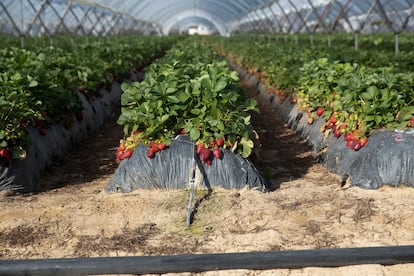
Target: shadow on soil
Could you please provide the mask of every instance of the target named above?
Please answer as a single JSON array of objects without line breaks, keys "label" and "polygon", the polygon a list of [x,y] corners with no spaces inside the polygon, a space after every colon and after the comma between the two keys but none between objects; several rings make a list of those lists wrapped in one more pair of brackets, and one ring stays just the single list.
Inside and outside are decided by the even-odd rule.
[{"label": "shadow on soil", "polygon": [[281,183],[291,181],[303,177],[308,171],[308,169],[316,163],[314,153],[306,143],[292,130],[283,122],[279,114],[270,106],[266,103],[260,101],[257,95],[257,88],[246,82],[241,83],[248,96],[256,99],[258,103],[259,113],[252,113],[251,123],[258,134],[260,139],[255,144],[257,158],[255,164],[261,174],[271,182],[272,190],[278,189]]},{"label": "shadow on soil", "polygon": [[116,159],[116,150],[119,145],[119,141],[123,136],[123,128],[116,123],[119,116],[119,111],[115,111],[107,120],[101,129],[92,134],[83,142],[74,146],[72,150],[67,155],[62,158],[54,160],[54,163],[46,168],[37,185],[35,192],[36,193],[72,185],[84,184],[114,173],[118,166]]}]

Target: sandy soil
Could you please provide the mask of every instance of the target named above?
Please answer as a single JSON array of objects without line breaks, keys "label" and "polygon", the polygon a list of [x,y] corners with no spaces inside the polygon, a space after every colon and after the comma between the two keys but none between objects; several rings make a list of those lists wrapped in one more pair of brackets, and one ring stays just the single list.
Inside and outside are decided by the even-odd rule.
[{"label": "sandy soil", "polygon": [[[265,193],[246,189],[238,190],[227,190],[215,188],[209,197],[201,201],[191,227],[186,226],[187,205],[189,193],[185,190],[139,190],[126,194],[108,194],[103,190],[116,169],[115,152],[123,130],[115,124],[117,114],[110,119],[103,129],[45,171],[37,192],[27,194],[1,194],[0,199],[0,259],[53,258],[74,257],[179,254],[186,253],[214,253],[283,250],[399,245],[414,245],[414,189],[406,187],[384,187],[378,190],[365,190],[355,187],[340,187],[340,179],[315,161],[313,154],[305,144],[279,120],[277,115],[265,105],[260,104],[261,113],[253,117],[253,125],[260,135],[261,152],[256,167],[277,187],[273,192]],[[279,269],[263,271],[243,270],[219,271],[200,273],[195,275],[414,275],[414,259],[412,264],[403,264],[391,266],[365,265],[330,268]],[[199,190],[195,199],[201,199],[207,191]]]}]

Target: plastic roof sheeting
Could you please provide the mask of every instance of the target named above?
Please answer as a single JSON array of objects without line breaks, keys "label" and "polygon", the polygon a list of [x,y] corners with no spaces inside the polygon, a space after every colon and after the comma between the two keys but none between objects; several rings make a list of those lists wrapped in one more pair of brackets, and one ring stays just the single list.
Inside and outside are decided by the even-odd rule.
[{"label": "plastic roof sheeting", "polygon": [[328,33],[336,31],[359,32],[370,32],[391,31],[395,33],[414,30],[414,0],[0,0],[0,33],[10,33],[21,36],[32,35],[48,35],[52,36],[60,33],[104,35],[124,33],[159,34],[168,34],[173,31],[178,32],[187,31],[190,27],[202,25],[222,35],[229,35],[242,32],[266,32],[277,33],[324,32]]},{"label": "plastic roof sheeting", "polygon": [[81,35],[103,35],[116,34],[128,32],[137,33],[157,33],[156,26],[148,22],[134,18],[120,11],[115,10],[93,3],[87,3],[83,1],[51,0],[0,0],[0,33],[9,33],[21,36],[34,35],[47,35],[51,36],[62,33],[76,34]]},{"label": "plastic roof sheeting", "polygon": [[[269,30],[269,25],[273,32],[282,33],[295,33],[306,32],[310,33],[319,32],[345,31],[350,32],[373,32],[390,31],[395,33],[399,33],[403,31],[412,31],[414,28],[414,0],[302,0],[279,0],[277,1],[271,1],[266,7],[262,7],[252,12],[241,21],[236,31],[242,32],[251,31],[257,32]],[[261,13],[258,20],[257,18],[258,13]],[[267,19],[267,24],[262,23]],[[256,18],[252,15],[256,14]]]}]

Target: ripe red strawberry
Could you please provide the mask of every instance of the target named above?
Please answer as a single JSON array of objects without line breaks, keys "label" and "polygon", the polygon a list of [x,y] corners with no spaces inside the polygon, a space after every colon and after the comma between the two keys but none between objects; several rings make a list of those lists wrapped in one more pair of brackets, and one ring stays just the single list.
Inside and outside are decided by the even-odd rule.
[{"label": "ripe red strawberry", "polygon": [[355,146],[356,142],[355,140],[348,140],[346,144],[347,147],[351,148],[351,149]]},{"label": "ripe red strawberry", "polygon": [[146,154],[148,158],[154,158],[155,156],[155,155],[151,148],[147,150]]},{"label": "ripe red strawberry", "polygon": [[34,118],[34,122],[37,127],[42,128],[46,128],[47,126],[45,122],[46,121],[40,120],[36,118],[35,120]]},{"label": "ripe red strawberry", "polygon": [[224,144],[224,137],[219,138],[221,139],[216,140],[216,144],[218,147],[222,147]]},{"label": "ripe red strawberry", "polygon": [[214,147],[216,145],[216,141],[214,139],[210,141],[209,145],[210,147]]},{"label": "ripe red strawberry", "polygon": [[1,148],[0,151],[0,157],[4,157],[5,159],[10,160],[11,158],[10,154],[6,148]]},{"label": "ripe red strawberry", "polygon": [[222,155],[222,151],[218,148],[215,148],[213,151],[213,155],[218,159],[220,159]]},{"label": "ripe red strawberry", "polygon": [[202,148],[204,148],[204,144],[203,143],[199,143],[198,145],[197,143],[196,153],[199,154],[201,153]]},{"label": "ripe red strawberry", "polygon": [[318,108],[317,109],[316,114],[317,116],[321,116],[324,112],[325,111],[324,108],[320,107]]},{"label": "ripe red strawberry", "polygon": [[360,137],[359,143],[361,147],[365,146],[367,142],[367,138],[366,137],[362,137],[361,139]]},{"label": "ripe red strawberry", "polygon": [[335,127],[335,123],[329,122],[327,127],[330,129],[334,128]]},{"label": "ripe red strawberry", "polygon": [[332,116],[329,121],[329,122],[334,124],[338,121],[337,120],[336,118]]},{"label": "ripe red strawberry", "polygon": [[200,158],[201,160],[206,162],[206,161],[210,159],[211,153],[211,151],[207,148],[202,148],[199,155],[200,155]]},{"label": "ripe red strawberry", "polygon": [[414,126],[414,118],[410,118],[409,121],[409,127],[413,128]]},{"label": "ripe red strawberry", "polygon": [[338,138],[339,137],[341,136],[341,133],[339,129],[338,128],[334,128],[333,133],[334,137]]},{"label": "ripe red strawberry", "polygon": [[124,143],[120,143],[120,144],[117,151],[119,152],[123,152],[125,149],[125,144]]},{"label": "ripe red strawberry", "polygon": [[361,144],[360,143],[356,141],[354,144],[353,149],[353,150],[357,151],[361,148]]},{"label": "ripe red strawberry", "polygon": [[159,152],[160,151],[159,147],[157,143],[152,141],[150,144],[150,149],[155,153]]},{"label": "ripe red strawberry", "polygon": [[116,157],[116,161],[119,163],[123,158],[123,151],[118,151]]},{"label": "ripe red strawberry", "polygon": [[29,123],[28,120],[24,119],[20,119],[18,123],[18,127],[26,127],[28,124]]},{"label": "ripe red strawberry", "polygon": [[159,143],[158,148],[160,149],[158,150],[162,150],[161,151],[166,149],[167,145],[164,143]]},{"label": "ripe red strawberry", "polygon": [[123,159],[128,158],[132,156],[133,151],[129,149],[128,149],[124,151],[122,157]]},{"label": "ripe red strawberry", "polygon": [[355,134],[355,130],[353,133],[346,133],[344,137],[346,140],[347,141],[353,141],[357,139]]}]

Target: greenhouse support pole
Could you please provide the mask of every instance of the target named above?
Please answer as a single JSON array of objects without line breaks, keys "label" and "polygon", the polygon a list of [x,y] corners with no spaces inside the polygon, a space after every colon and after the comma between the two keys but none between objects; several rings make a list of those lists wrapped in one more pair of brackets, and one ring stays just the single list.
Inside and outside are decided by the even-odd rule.
[{"label": "greenhouse support pole", "polygon": [[24,33],[24,20],[23,9],[23,5],[22,0],[20,0],[20,5],[21,21],[21,27],[20,31],[21,35],[20,36],[21,44],[21,48],[25,48],[25,41],[23,33]]},{"label": "greenhouse support pole", "polygon": [[357,51],[359,48],[359,32],[355,32],[354,35],[354,49]]},{"label": "greenhouse support pole", "polygon": [[329,31],[328,36],[328,46],[330,49],[332,44],[330,43],[332,43],[331,40],[331,34]]},{"label": "greenhouse support pole", "polygon": [[398,55],[399,53],[399,35],[398,33],[394,33],[395,41],[395,55]]}]

